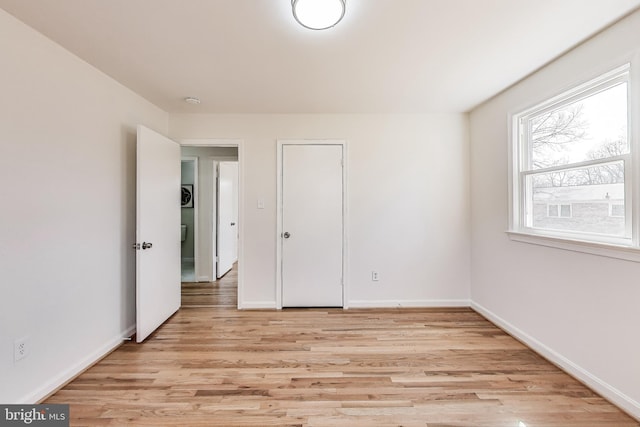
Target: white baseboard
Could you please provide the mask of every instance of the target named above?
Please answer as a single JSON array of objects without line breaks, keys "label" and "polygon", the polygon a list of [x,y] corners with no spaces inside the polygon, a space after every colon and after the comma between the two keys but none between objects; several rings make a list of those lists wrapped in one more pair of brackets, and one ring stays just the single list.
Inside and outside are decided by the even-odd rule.
[{"label": "white baseboard", "polygon": [[345,304],[345,308],[419,308],[442,307],[469,307],[471,302],[466,299],[457,300],[451,299],[453,300],[360,300],[348,301],[348,304]]},{"label": "white baseboard", "polygon": [[215,279],[213,280],[208,276],[199,276],[196,278],[196,282],[210,282],[215,281]]},{"label": "white baseboard", "polygon": [[136,326],[134,325],[127,329],[97,350],[66,370],[56,376],[41,387],[18,400],[17,404],[34,404],[41,401],[62,387],[67,383],[85,370],[93,365],[121,345],[125,339],[131,337],[136,332]]},{"label": "white baseboard", "polygon": [[242,301],[239,306],[239,309],[243,310],[260,309],[271,309],[276,310],[276,301]]},{"label": "white baseboard", "polygon": [[495,314],[478,303],[472,302],[471,307],[481,315],[519,340],[557,366],[583,383],[619,407],[633,417],[640,421],[640,403],[628,396],[552,349],[548,347],[536,339]]},{"label": "white baseboard", "polygon": [[[344,305],[344,309],[353,308],[418,308],[441,307],[470,307],[471,301],[465,299],[461,300],[360,300],[350,301]],[[240,303],[240,309],[277,309],[276,301],[249,301]]]},{"label": "white baseboard", "polygon": [[[344,307],[345,309],[354,308],[418,308],[441,307],[470,307],[470,300],[463,300],[358,300],[348,302]],[[249,301],[240,303],[240,309],[277,309],[276,301]]]}]

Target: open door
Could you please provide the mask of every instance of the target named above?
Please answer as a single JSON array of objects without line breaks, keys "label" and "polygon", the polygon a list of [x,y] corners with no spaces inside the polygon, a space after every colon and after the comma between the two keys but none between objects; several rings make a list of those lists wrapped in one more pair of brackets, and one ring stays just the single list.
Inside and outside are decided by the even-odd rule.
[{"label": "open door", "polygon": [[137,202],[136,225],[136,341],[140,343],[179,309],[181,297],[180,246],[181,154],[179,144],[143,126],[138,126],[137,133]]},{"label": "open door", "polygon": [[237,260],[237,240],[238,236],[237,215],[237,200],[238,178],[238,162],[226,162],[219,162],[217,198],[218,219],[217,234],[217,251],[218,257],[216,273],[217,278],[221,277],[229,271]]}]

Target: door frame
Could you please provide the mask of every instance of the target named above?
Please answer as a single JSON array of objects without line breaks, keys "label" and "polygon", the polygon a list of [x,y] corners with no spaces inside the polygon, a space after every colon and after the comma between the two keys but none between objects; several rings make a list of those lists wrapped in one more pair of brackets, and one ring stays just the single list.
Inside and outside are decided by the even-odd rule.
[{"label": "door frame", "polygon": [[[240,310],[244,309],[244,263],[244,222],[245,218],[244,193],[244,155],[244,140],[238,139],[182,139],[178,141],[181,146],[202,147],[233,147],[238,149],[238,244],[238,287],[237,292],[238,296],[237,307]],[[215,265],[214,267],[214,277],[215,275]]]},{"label": "door frame", "polygon": [[342,195],[343,209],[343,232],[342,241],[343,245],[342,258],[342,271],[343,309],[349,309],[348,290],[348,205],[347,191],[348,187],[348,144],[346,140],[340,139],[279,139],[277,142],[277,192],[276,251],[276,307],[279,311],[283,308],[282,303],[282,293],[283,289],[282,282],[282,222],[283,208],[282,204],[283,166],[283,146],[288,145],[338,145],[342,147],[343,161],[343,166],[342,170],[343,174],[343,191]]},{"label": "door frame", "polygon": [[199,164],[198,157],[194,156],[181,156],[181,162],[192,162],[194,166],[194,180],[192,197],[194,198],[194,207],[193,209],[194,223],[192,232],[194,237],[194,246],[193,250],[194,256],[194,271],[195,281],[199,282],[199,267],[198,263],[199,257],[199,236],[198,232],[199,222],[199,217],[198,213],[200,200],[199,199]]}]

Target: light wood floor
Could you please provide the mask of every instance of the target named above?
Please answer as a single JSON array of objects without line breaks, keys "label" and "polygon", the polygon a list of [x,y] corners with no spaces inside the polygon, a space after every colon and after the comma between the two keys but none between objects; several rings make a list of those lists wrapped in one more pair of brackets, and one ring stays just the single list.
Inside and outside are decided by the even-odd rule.
[{"label": "light wood floor", "polygon": [[235,263],[232,269],[221,278],[214,282],[205,282],[197,283],[183,282],[181,289],[181,308],[204,307],[237,307],[237,278],[238,276],[237,263]]},{"label": "light wood floor", "polygon": [[357,310],[319,309],[271,311],[240,311],[219,304],[215,307],[182,309],[143,344],[127,343],[51,397],[47,403],[71,403],[71,426],[336,426],[523,427],[605,427],[639,426],[637,422],[469,309],[391,309]]}]

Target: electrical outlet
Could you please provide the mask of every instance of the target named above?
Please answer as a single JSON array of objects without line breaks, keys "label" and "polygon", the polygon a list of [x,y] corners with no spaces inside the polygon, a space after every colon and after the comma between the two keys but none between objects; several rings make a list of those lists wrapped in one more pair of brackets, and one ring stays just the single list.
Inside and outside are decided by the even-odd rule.
[{"label": "electrical outlet", "polygon": [[14,341],[14,361],[17,362],[21,360],[27,356],[29,351],[28,340],[27,336]]},{"label": "electrical outlet", "polygon": [[379,273],[376,271],[372,271],[371,276],[371,280],[374,281],[378,281],[380,280]]}]

